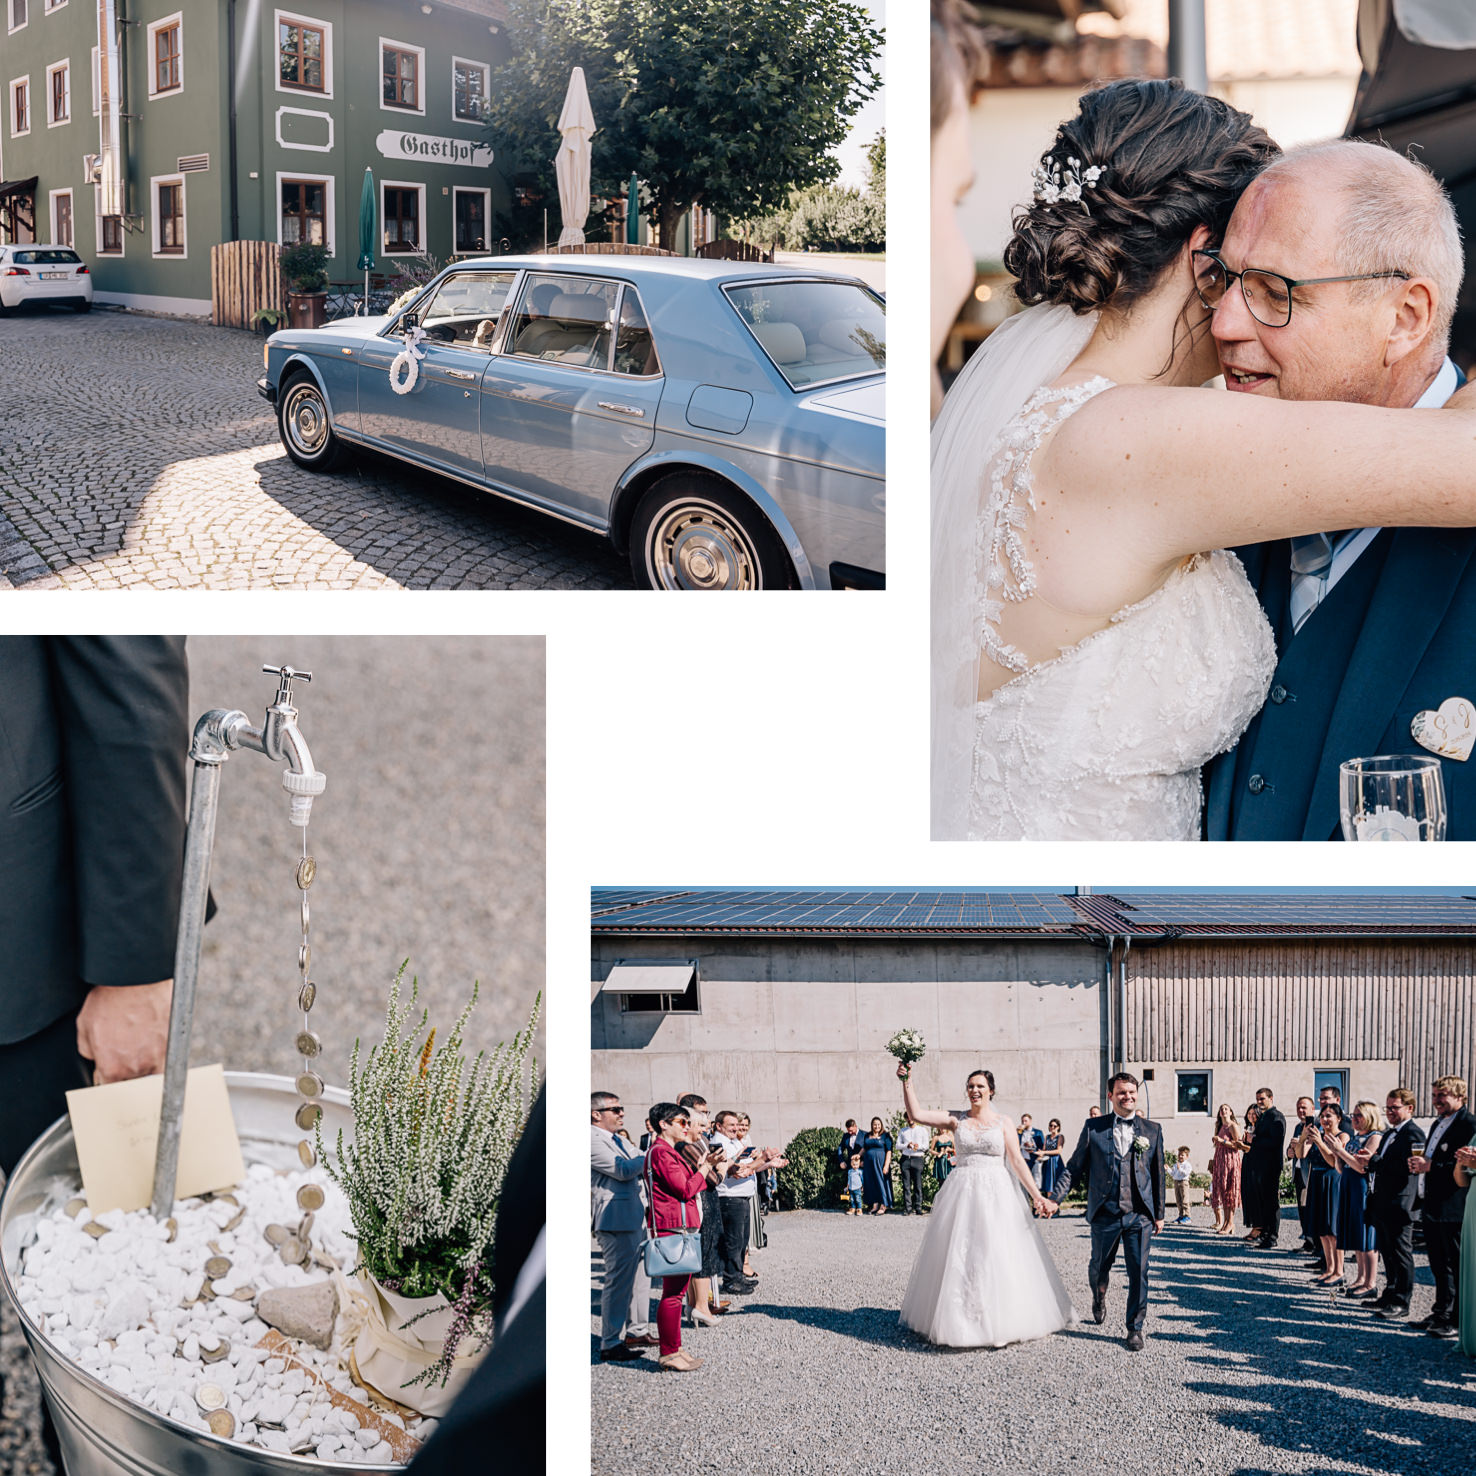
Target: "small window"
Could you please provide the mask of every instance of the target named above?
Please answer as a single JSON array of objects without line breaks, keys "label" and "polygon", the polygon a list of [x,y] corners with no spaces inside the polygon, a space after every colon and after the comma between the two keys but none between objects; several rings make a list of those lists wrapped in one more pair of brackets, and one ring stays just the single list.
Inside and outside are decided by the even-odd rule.
[{"label": "small window", "polygon": [[454,251],[459,255],[482,253],[487,250],[487,220],[490,190],[455,187],[454,192]]},{"label": "small window", "polygon": [[415,187],[385,186],[383,192],[383,250],[385,254],[415,254],[421,252],[421,191]]},{"label": "small window", "polygon": [[171,20],[153,31],[154,42],[153,55],[154,69],[152,90],[156,95],[179,89],[181,85],[181,21]]},{"label": "small window", "polygon": [[622,1013],[699,1013],[697,981],[695,977],[683,993],[622,993],[620,997]]},{"label": "small window", "polygon": [[661,372],[653,340],[638,295],[633,287],[625,286],[622,302],[619,327],[612,366],[615,372],[636,375],[657,375]]},{"label": "small window", "polygon": [[101,216],[100,225],[100,238],[99,255],[121,255],[123,251],[123,229],[122,216]]},{"label": "small window", "polygon": [[402,47],[389,43],[381,43],[382,71],[382,99],[384,106],[421,112],[419,81],[421,53],[416,50]]},{"label": "small window", "polygon": [[1176,1115],[1210,1115],[1211,1073],[1207,1071],[1177,1071],[1177,1096]]},{"label": "small window", "polygon": [[463,60],[457,57],[453,62],[453,112],[456,120],[475,122],[481,121],[484,103],[487,95],[489,82],[489,68],[487,64]]},{"label": "small window", "polygon": [[49,121],[53,125],[70,122],[70,100],[69,63],[64,62],[48,69],[49,103],[50,110]]},{"label": "small window", "polygon": [[325,33],[322,27],[295,21],[279,23],[279,55],[280,79],[283,85],[291,88],[322,93],[326,91],[325,55]]},{"label": "small window", "polygon": [[881,299],[857,283],[817,280],[761,283],[727,288],[729,298],[768,358],[794,389],[879,373],[886,367],[885,316]]},{"label": "small window", "polygon": [[67,2],[67,0],[45,0],[45,11],[49,13],[63,7]]},{"label": "small window", "polygon": [[163,254],[184,254],[185,249],[184,216],[184,186],[182,182],[159,184],[157,195],[158,253]]},{"label": "small window", "polygon": [[12,136],[24,135],[30,132],[29,90],[29,79],[23,79],[12,84],[12,113],[11,126]]},{"label": "small window", "polygon": [[421,317],[421,324],[428,339],[459,347],[489,351],[516,273],[478,271],[453,274],[445,278]]},{"label": "small window", "polygon": [[9,0],[9,29],[13,31],[25,26],[28,20],[28,0]]},{"label": "small window", "polygon": [[508,339],[511,353],[577,367],[607,369],[617,284],[579,277],[532,275]]},{"label": "small window", "polygon": [[73,203],[71,190],[55,192],[52,198],[53,220],[53,240],[60,245],[70,248],[74,246]]},{"label": "small window", "polygon": [[1339,1094],[1339,1100],[1347,1111],[1348,1091],[1348,1068],[1330,1068],[1316,1071],[1314,1075],[1314,1085],[1313,1094],[1314,1100],[1320,1102],[1322,1089],[1330,1087],[1336,1089]]},{"label": "small window", "polygon": [[281,244],[286,247],[303,243],[326,246],[328,241],[327,226],[326,183],[322,181],[286,179],[282,183],[282,221]]}]

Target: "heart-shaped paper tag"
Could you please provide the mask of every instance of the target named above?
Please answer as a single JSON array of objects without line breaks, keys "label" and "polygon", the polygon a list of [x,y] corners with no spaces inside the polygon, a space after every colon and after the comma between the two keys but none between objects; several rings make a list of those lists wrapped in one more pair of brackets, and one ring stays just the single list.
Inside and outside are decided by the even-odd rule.
[{"label": "heart-shaped paper tag", "polygon": [[1476,743],[1476,709],[1468,699],[1453,697],[1445,700],[1437,711],[1424,710],[1415,715],[1411,724],[1411,735],[1417,743],[1440,756],[1462,761],[1468,760]]}]

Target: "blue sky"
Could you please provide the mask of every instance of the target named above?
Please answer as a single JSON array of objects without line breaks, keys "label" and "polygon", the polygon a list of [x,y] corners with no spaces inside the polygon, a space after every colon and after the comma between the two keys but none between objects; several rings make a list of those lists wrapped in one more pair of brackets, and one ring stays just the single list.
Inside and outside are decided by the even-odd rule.
[{"label": "blue sky", "polygon": [[[882,78],[882,88],[870,98],[852,123],[852,129],[846,140],[832,152],[841,161],[842,169],[839,183],[860,188],[866,184],[867,168],[865,151],[885,123],[886,58],[884,49],[877,63],[877,69]],[[861,0],[880,28],[885,28],[885,0]]]}]

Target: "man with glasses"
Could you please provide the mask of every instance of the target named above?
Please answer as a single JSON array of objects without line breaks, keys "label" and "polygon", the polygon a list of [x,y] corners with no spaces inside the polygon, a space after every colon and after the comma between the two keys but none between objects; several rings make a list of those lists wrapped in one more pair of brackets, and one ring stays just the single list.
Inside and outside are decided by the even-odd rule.
[{"label": "man with glasses", "polygon": [[642,1178],[646,1157],[616,1131],[623,1125],[624,1110],[616,1094],[595,1091],[591,1098],[592,1117],[591,1152],[592,1230],[602,1252],[603,1270],[601,1305],[602,1327],[600,1357],[602,1361],[628,1361],[644,1356],[644,1350],[659,1343],[649,1324],[651,1285],[642,1264],[646,1199]]},{"label": "man with glasses", "polygon": [[[1335,400],[1392,408],[1439,408],[1464,380],[1445,352],[1464,268],[1458,229],[1450,200],[1430,172],[1381,146],[1338,140],[1291,151],[1264,171],[1240,199],[1221,246],[1192,257],[1198,289],[1230,392],[1293,400]],[[1453,697],[1470,697],[1469,634],[1476,622],[1476,530],[1366,528],[1314,535],[1238,550],[1277,636],[1279,658],[1266,705],[1233,750],[1211,762],[1207,773],[1205,831],[1208,839],[1327,839],[1340,837],[1338,763],[1351,757],[1412,751],[1412,720]],[[1476,764],[1444,763],[1452,840],[1476,834]]]}]

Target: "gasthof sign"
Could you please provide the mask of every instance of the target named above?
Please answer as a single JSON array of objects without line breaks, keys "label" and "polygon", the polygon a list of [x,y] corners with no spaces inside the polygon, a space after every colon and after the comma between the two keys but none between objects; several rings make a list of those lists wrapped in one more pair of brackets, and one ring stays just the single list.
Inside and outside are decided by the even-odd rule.
[{"label": "gasthof sign", "polygon": [[492,165],[494,152],[491,146],[460,139],[387,130],[380,133],[376,140],[377,149],[385,157],[439,162],[447,164],[486,167]]}]

